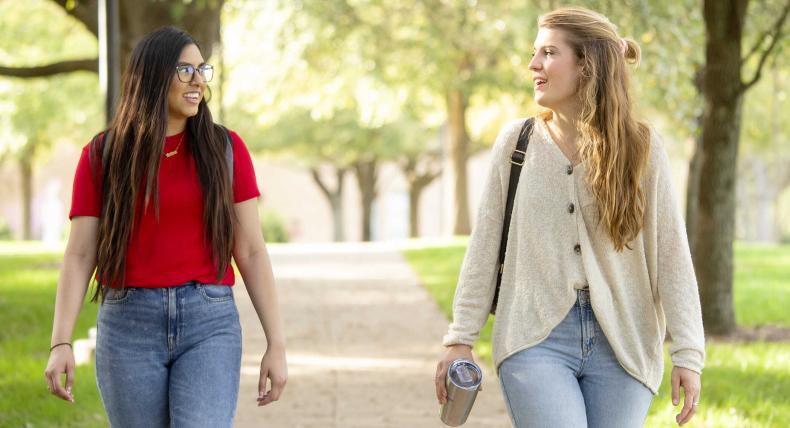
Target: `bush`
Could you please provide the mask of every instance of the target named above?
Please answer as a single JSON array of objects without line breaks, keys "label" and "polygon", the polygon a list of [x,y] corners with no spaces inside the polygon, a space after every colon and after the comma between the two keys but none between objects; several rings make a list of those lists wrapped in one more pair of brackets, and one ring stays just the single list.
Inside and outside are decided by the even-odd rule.
[{"label": "bush", "polygon": [[261,221],[261,225],[264,238],[267,243],[281,243],[288,242],[290,238],[287,230],[285,226],[285,220],[278,213],[271,211],[265,211],[262,216]]},{"label": "bush", "polygon": [[12,231],[6,220],[4,218],[0,217],[0,240],[11,240],[13,237]]}]

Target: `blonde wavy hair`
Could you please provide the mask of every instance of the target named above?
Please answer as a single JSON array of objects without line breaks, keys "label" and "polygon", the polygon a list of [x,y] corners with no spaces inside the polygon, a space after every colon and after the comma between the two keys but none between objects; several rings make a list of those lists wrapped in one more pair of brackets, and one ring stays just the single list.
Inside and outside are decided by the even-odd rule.
[{"label": "blonde wavy hair", "polygon": [[[622,251],[639,233],[643,226],[646,197],[641,185],[641,178],[646,168],[650,145],[650,127],[634,118],[629,90],[629,76],[626,63],[639,64],[641,52],[637,42],[619,36],[615,25],[604,16],[588,9],[577,7],[564,7],[539,17],[539,27],[561,30],[567,43],[573,48],[582,68],[581,75],[576,93],[581,105],[581,113],[576,124],[580,133],[579,154],[587,169],[587,181],[597,202],[601,220],[617,251]],[[551,119],[552,111],[544,111],[539,115],[545,120]]]}]

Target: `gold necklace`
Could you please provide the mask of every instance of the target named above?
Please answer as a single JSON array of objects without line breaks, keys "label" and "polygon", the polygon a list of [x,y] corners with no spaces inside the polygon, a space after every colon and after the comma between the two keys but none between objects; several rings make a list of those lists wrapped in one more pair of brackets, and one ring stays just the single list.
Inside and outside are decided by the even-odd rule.
[{"label": "gold necklace", "polygon": [[166,157],[169,158],[177,154],[178,150],[180,147],[181,143],[182,143],[186,132],[184,131],[182,134],[182,136],[178,143],[176,147],[173,151],[167,152],[165,154]]},{"label": "gold necklace", "polygon": [[581,147],[575,141],[579,138],[574,138],[571,143],[572,149],[567,147],[566,140],[559,139],[554,137],[554,135],[558,134],[549,127],[547,122],[543,122],[547,124],[546,128],[551,139],[557,147],[570,162],[574,165],[578,164],[578,157]]}]

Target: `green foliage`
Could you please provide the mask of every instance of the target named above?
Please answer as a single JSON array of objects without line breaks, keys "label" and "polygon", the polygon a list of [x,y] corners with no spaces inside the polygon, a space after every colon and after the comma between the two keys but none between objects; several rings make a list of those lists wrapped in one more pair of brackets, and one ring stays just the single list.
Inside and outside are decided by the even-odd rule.
[{"label": "green foliage", "polygon": [[0,241],[6,240],[10,240],[12,237],[12,232],[5,218],[0,217]]},{"label": "green foliage", "polygon": [[[62,258],[62,252],[50,252],[42,249],[40,245],[0,243],[0,323],[3,327],[0,331],[0,414],[0,426],[15,426],[102,427],[107,425],[95,381],[93,363],[76,368],[74,392],[75,403],[70,403],[54,398],[47,390],[43,375],[47,363],[57,278]],[[75,326],[75,338],[85,337],[89,328],[96,325],[97,305],[86,302]]]},{"label": "green foliage", "polygon": [[769,162],[777,161],[786,163],[790,156],[790,121],[786,120],[787,113],[790,109],[790,102],[788,95],[790,88],[790,72],[787,67],[781,67],[772,61],[763,71],[762,78],[744,96],[742,112],[741,141],[741,155],[759,155]]},{"label": "green foliage", "polygon": [[267,137],[259,143],[250,144],[251,150],[274,152],[289,155],[304,166],[313,167],[328,163],[338,168],[347,168],[359,160],[374,159],[381,160],[392,159],[403,153],[420,153],[426,150],[429,138],[435,137],[435,134],[423,127],[421,123],[411,118],[405,117],[399,118],[392,122],[373,126],[364,126],[360,121],[360,112],[355,109],[335,110],[330,117],[316,117],[309,109],[294,109],[285,113],[274,123],[262,131]]},{"label": "green foliage", "polygon": [[[87,72],[78,72],[46,78],[23,79],[0,77],[0,111],[4,117],[0,122],[0,154],[30,157],[43,152],[57,140],[64,139],[84,144],[98,130],[104,119],[96,74]],[[0,40],[0,63],[9,66],[40,65],[68,59],[96,56],[97,44],[95,37],[86,30],[82,24],[67,15],[51,1],[36,0],[28,2],[3,2],[0,17],[0,25],[3,29],[3,36]]]},{"label": "green foliage", "polygon": [[[743,344],[713,342],[709,340],[706,347],[707,357],[703,378],[702,404],[691,426],[730,427],[769,427],[790,426],[790,403],[786,398],[786,391],[790,390],[790,344],[785,342],[776,344],[759,342]],[[790,303],[790,245],[767,247],[738,244],[735,251],[736,271],[734,292],[738,323],[749,326],[770,324],[790,327],[790,312],[785,310]],[[404,254],[442,310],[450,320],[455,286],[466,246],[464,241],[441,247],[407,250]],[[659,394],[654,400],[645,427],[665,427],[673,423],[675,414],[681,409],[671,406],[669,377],[671,368],[669,358],[665,355],[665,374]],[[475,346],[475,352],[491,365],[491,317],[481,333],[481,338]]]},{"label": "green foliage", "polygon": [[286,228],[285,221],[282,216],[272,211],[264,211],[264,212],[261,218],[261,227],[264,238],[267,243],[284,243],[289,242],[290,238],[289,234]]},{"label": "green foliage", "polygon": [[[336,111],[357,110],[360,126],[374,128],[383,123],[394,123],[409,113],[426,127],[436,130],[445,120],[445,95],[447,88],[460,87],[469,98],[468,124],[475,148],[490,145],[502,123],[512,118],[535,113],[528,67],[539,15],[562,4],[551,0],[533,1],[530,6],[506,1],[452,1],[414,0],[407,2],[311,0],[296,3],[283,1],[255,5],[235,1],[232,15],[239,23],[265,32],[253,42],[261,55],[243,58],[244,64],[255,63],[257,75],[245,74],[245,88],[259,81],[267,90],[239,92],[239,123],[262,125],[249,134],[261,140],[260,148],[270,142],[265,131],[282,116],[286,123],[294,108],[308,111],[312,118],[336,117]],[[644,0],[611,1],[583,0],[575,3],[602,12],[618,26],[620,34],[638,41],[642,51],[641,65],[633,71],[632,85],[640,116],[657,126],[676,154],[688,152],[687,142],[699,133],[697,120],[702,111],[702,100],[693,80],[704,63],[705,30],[699,0],[663,2]],[[762,87],[760,95],[746,97],[743,146],[764,144],[768,132],[779,143],[785,141],[787,121],[777,121],[782,135],[763,125],[770,114],[766,97],[774,94],[780,101],[774,110],[781,111],[787,96],[771,87]],[[750,47],[776,16],[782,1],[753,2],[749,12],[743,46]],[[778,46],[787,45],[787,37]],[[786,87],[785,76],[780,83]]]},{"label": "green foliage", "polygon": [[51,0],[30,0],[22,2],[5,0],[0,3],[0,25],[3,29],[3,35],[0,39],[0,64],[7,66],[40,65],[64,60],[89,57],[97,54],[98,46],[96,38],[86,30],[82,23],[64,13],[61,7]]}]

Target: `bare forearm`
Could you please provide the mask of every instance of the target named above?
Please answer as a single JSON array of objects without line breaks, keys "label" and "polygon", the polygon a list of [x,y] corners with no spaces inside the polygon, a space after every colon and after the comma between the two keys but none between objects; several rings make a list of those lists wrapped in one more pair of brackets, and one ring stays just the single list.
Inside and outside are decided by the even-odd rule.
[{"label": "bare forearm", "polygon": [[279,312],[279,308],[275,284],[270,261],[266,248],[263,246],[258,250],[251,253],[247,257],[235,259],[237,266],[243,278],[248,293],[264,330],[269,348],[277,347],[284,348],[285,340]]},{"label": "bare forearm", "polygon": [[95,258],[74,255],[67,252],[65,256],[57,287],[51,345],[64,342],[71,342],[74,326],[82,305],[95,264]]}]

